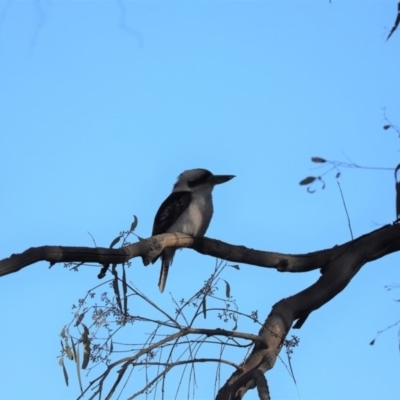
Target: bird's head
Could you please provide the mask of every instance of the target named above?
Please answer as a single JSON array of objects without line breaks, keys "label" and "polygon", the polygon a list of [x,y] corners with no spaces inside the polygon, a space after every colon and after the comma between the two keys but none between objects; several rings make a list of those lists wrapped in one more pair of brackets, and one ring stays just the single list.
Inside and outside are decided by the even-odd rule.
[{"label": "bird's head", "polygon": [[215,185],[224,183],[230,180],[236,176],[232,175],[214,175],[209,171],[205,169],[190,169],[192,170],[187,170],[180,174],[176,183],[173,188],[173,192],[184,191],[189,191],[194,192],[198,190],[204,190],[209,189],[210,193]]}]

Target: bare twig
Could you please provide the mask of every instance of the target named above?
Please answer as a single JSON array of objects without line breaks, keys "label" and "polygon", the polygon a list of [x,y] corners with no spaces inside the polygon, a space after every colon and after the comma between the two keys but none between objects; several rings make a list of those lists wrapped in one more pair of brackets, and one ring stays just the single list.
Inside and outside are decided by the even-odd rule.
[{"label": "bare twig", "polygon": [[337,182],[341,195],[342,199],[346,214],[348,222],[350,232],[352,240],[354,240],[353,234],[352,232],[351,223],[348,212],[347,208],[343,194],[341,187],[339,182]]}]

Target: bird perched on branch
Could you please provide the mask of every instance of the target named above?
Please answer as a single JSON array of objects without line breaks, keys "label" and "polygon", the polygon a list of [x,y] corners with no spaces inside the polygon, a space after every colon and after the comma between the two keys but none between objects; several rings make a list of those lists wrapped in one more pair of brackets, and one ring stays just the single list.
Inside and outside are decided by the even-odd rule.
[{"label": "bird perched on branch", "polygon": [[[193,169],[185,171],[179,175],[178,179],[173,188],[172,192],[161,205],[155,217],[152,234],[152,236],[164,233],[178,232],[190,235],[196,237],[203,237],[209,225],[213,214],[212,192],[215,185],[222,184],[234,178],[234,175],[214,175],[209,171],[205,169]],[[161,254],[162,263],[159,281],[159,285],[160,293],[164,291],[169,268],[172,263],[176,249],[170,248],[166,248]],[[151,262],[156,262],[158,258]]]}]

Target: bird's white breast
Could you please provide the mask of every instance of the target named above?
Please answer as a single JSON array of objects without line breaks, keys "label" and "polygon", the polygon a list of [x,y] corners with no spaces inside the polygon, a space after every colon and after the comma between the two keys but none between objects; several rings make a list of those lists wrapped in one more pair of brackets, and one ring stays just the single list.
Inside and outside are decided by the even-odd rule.
[{"label": "bird's white breast", "polygon": [[203,236],[205,233],[210,223],[213,212],[213,207],[211,194],[208,196],[202,196],[197,194],[193,194],[192,199],[188,207],[177,220],[168,230],[168,232],[180,232],[194,236]]}]

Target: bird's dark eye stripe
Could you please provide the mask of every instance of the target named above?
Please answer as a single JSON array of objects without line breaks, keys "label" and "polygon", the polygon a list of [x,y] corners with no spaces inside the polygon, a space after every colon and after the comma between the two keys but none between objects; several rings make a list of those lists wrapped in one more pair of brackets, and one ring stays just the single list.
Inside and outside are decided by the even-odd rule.
[{"label": "bird's dark eye stripe", "polygon": [[207,182],[212,175],[212,173],[208,171],[206,171],[198,178],[187,182],[189,187],[193,187]]}]

